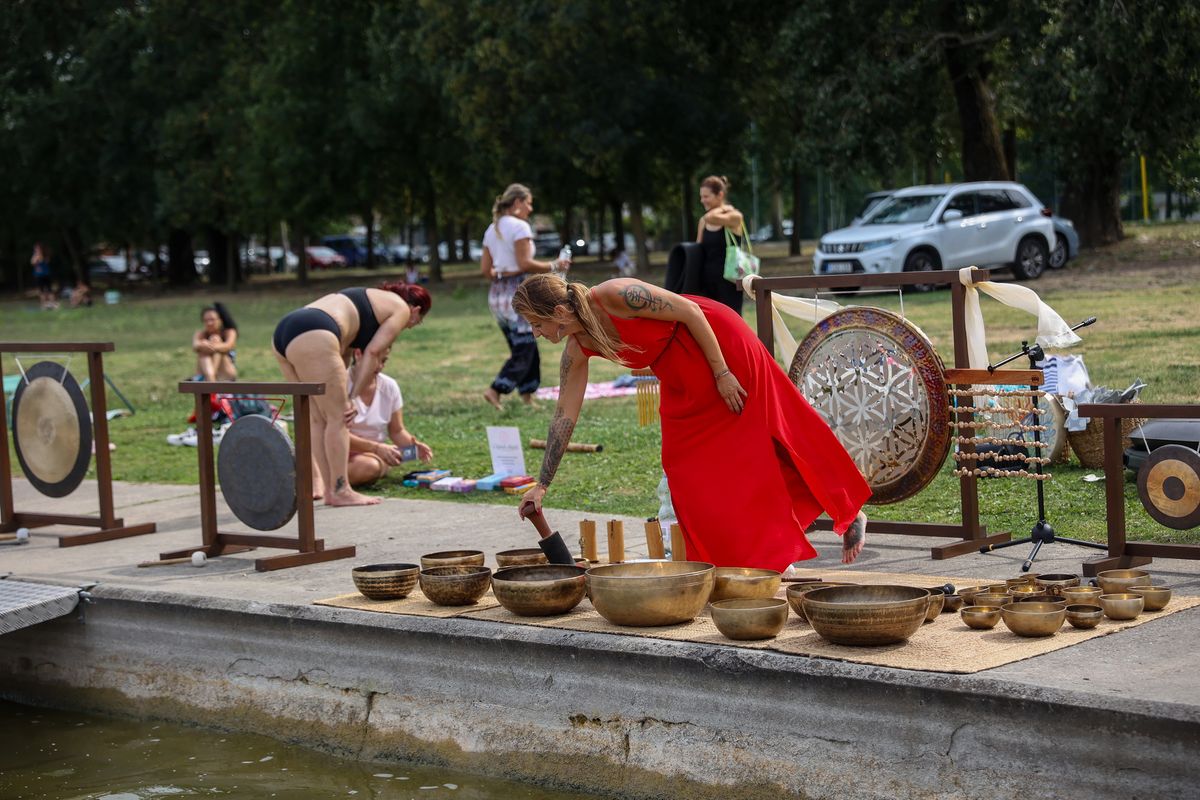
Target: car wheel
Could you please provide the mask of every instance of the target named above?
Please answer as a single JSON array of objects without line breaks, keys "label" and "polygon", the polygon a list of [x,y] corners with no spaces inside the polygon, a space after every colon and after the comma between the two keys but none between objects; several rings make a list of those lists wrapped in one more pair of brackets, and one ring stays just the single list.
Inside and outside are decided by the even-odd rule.
[{"label": "car wheel", "polygon": [[1067,242],[1064,236],[1060,235],[1056,235],[1056,244],[1054,249],[1050,254],[1048,262],[1048,266],[1052,269],[1060,269],[1066,265],[1068,258],[1068,249]]},{"label": "car wheel", "polygon": [[[940,265],[932,253],[927,250],[918,250],[909,254],[905,261],[903,272],[929,272],[940,270]],[[914,284],[907,287],[911,292],[926,293],[931,291],[935,288],[935,284]]]},{"label": "car wheel", "polygon": [[1046,245],[1040,238],[1033,236],[1028,236],[1019,243],[1012,271],[1016,278],[1020,280],[1032,280],[1038,278],[1044,271],[1049,260],[1049,253]]}]

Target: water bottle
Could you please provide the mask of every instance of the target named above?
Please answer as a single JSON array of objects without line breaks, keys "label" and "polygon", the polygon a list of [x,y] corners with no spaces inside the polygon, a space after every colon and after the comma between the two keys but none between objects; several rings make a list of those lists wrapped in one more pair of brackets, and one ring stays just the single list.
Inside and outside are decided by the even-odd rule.
[{"label": "water bottle", "polygon": [[572,251],[569,244],[562,247],[558,255],[555,272],[565,272],[569,268],[572,258]]}]

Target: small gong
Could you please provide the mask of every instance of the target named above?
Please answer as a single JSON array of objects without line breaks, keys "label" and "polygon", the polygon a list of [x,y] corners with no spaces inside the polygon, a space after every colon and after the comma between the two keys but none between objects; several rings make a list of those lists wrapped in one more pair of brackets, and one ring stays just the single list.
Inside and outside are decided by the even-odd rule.
[{"label": "small gong", "polygon": [[1200,526],[1200,453],[1183,445],[1169,444],[1154,449],[1138,471],[1137,482],[1139,497],[1147,513],[1160,524],[1173,529],[1186,530]]},{"label": "small gong", "polygon": [[27,369],[14,394],[12,405],[12,438],[18,460],[26,477],[39,492],[50,497],[63,497],[74,491],[84,479],[91,457],[92,431],[90,414],[82,389],[64,365],[44,360]]},{"label": "small gong", "polygon": [[217,461],[218,478],[224,498],[236,517],[247,525],[258,530],[275,530],[287,523],[295,513],[297,505],[295,486],[296,468],[294,449],[290,438],[267,418],[260,415],[248,415],[239,418],[227,429],[220,443]]}]

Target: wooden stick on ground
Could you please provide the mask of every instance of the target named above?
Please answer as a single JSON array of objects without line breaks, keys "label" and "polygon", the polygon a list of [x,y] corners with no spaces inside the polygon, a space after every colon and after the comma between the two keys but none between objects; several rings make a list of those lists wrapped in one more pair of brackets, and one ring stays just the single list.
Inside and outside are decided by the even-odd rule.
[{"label": "wooden stick on ground", "polygon": [[[603,452],[603,444],[596,444],[580,443],[570,442],[566,448],[566,452]],[[545,449],[547,443],[546,440],[536,439],[530,439],[530,447],[536,449]]]}]

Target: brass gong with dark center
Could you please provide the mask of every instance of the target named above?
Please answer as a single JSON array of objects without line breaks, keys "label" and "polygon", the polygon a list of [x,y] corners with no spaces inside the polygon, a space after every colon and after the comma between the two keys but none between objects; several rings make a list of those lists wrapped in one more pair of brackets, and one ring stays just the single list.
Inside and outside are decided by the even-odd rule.
[{"label": "brass gong with dark center", "polygon": [[948,454],[950,439],[948,396],[943,363],[924,333],[901,317],[879,308],[845,308],[818,322],[798,346],[788,376],[828,424],[857,465],[872,490],[871,504],[895,503],[916,494],[934,478]]},{"label": "brass gong with dark center", "polygon": [[52,497],[63,497],[74,491],[84,479],[91,458],[92,430],[90,414],[82,389],[64,365],[44,360],[26,370],[14,394],[12,405],[12,436],[15,451],[23,472],[32,485],[42,494]]},{"label": "brass gong with dark center", "polygon": [[1195,450],[1179,444],[1169,444],[1153,449],[1139,470],[1137,477],[1138,493],[1144,508],[1151,517],[1164,526],[1178,530],[1187,530],[1200,526],[1200,454]]},{"label": "brass gong with dark center", "polygon": [[217,469],[222,495],[237,518],[247,525],[258,530],[274,530],[286,524],[296,512],[297,498],[295,489],[296,471],[294,448],[288,436],[266,417],[252,414],[238,418],[225,432],[220,443],[217,460]]}]

